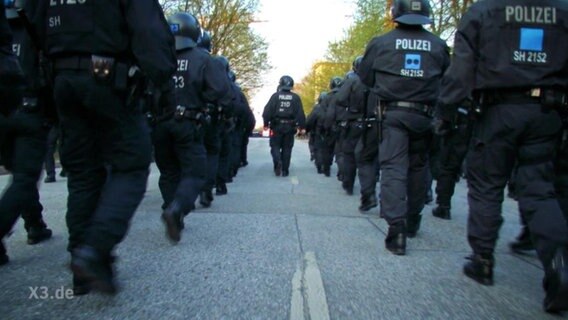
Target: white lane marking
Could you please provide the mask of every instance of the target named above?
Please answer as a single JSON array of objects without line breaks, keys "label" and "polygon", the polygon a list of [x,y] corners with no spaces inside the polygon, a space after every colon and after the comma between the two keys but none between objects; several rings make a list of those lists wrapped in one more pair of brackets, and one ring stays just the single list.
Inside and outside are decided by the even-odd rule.
[{"label": "white lane marking", "polygon": [[303,284],[304,284],[310,320],[328,320],[330,319],[326,296],[321,275],[314,252],[306,252],[304,259],[306,264],[306,267],[304,273],[304,279]]},{"label": "white lane marking", "polygon": [[300,264],[299,264],[293,277],[292,282],[292,296],[291,301],[290,320],[304,320],[304,304],[302,292],[302,268]]}]

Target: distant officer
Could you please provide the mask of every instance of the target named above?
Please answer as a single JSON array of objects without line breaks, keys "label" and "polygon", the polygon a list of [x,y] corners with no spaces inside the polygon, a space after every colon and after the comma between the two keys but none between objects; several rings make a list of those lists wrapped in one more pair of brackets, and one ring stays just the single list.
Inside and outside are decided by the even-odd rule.
[{"label": "distant officer", "polygon": [[233,93],[236,98],[234,101],[234,116],[235,126],[233,130],[230,134],[231,144],[232,144],[229,162],[229,169],[230,177],[233,178],[237,175],[241,162],[241,153],[242,149],[243,135],[249,125],[248,123],[250,118],[251,109],[247,98],[241,88],[236,82],[236,76],[234,72],[230,70],[229,75],[229,79],[233,88]]},{"label": "distant officer", "polygon": [[343,84],[345,79],[338,77],[334,77],[331,81],[336,90],[337,91],[331,90],[325,101],[327,105],[325,116],[324,125],[328,131],[329,141],[331,143],[330,150],[335,157],[335,161],[337,165],[337,172],[336,176],[339,181],[343,181],[343,151],[341,147],[344,139],[347,125],[347,110],[343,107],[339,106],[337,102],[337,94]]},{"label": "distant officer", "polygon": [[453,121],[453,130],[446,136],[441,139],[441,143],[436,165],[437,169],[436,180],[436,200],[437,206],[432,211],[433,216],[439,218],[448,220],[451,219],[451,201],[461,170],[463,162],[466,156],[471,135],[471,130],[469,110],[464,107],[459,107]]},{"label": "distant officer", "polygon": [[359,143],[356,147],[356,151],[358,175],[361,188],[361,194],[359,210],[364,213],[373,208],[378,206],[376,187],[378,179],[378,163],[379,139],[377,117],[377,112],[378,96],[372,92],[369,92],[364,113],[365,126]]},{"label": "distant officer", "polygon": [[337,105],[342,112],[342,117],[346,123],[342,131],[341,148],[343,155],[343,173],[342,186],[348,195],[352,195],[357,169],[357,164],[355,154],[356,147],[365,129],[365,114],[368,97],[370,89],[362,83],[357,73],[363,57],[359,56],[353,62],[353,69],[349,76],[346,77],[344,82],[337,94]]},{"label": "distant officer", "polygon": [[[75,293],[88,291],[89,287],[105,293],[116,293],[112,268],[113,259],[111,255],[114,248],[125,237],[130,221],[145,193],[151,155],[150,133],[137,96],[141,90],[128,75],[134,74],[133,66],[138,65],[154,84],[165,93],[169,90],[176,64],[174,40],[157,0],[115,0],[111,1],[36,1],[37,13],[34,23],[44,44],[45,53],[53,62],[55,97],[63,135],[62,139],[61,160],[68,173],[67,223],[69,230],[69,249],[72,253],[71,267],[74,277]],[[168,108],[175,108],[175,101],[167,102]]]},{"label": "distant officer", "polygon": [[321,105],[327,93],[325,91],[320,93],[316,104],[307,118],[306,123],[306,130],[309,135],[310,142],[309,142],[312,146],[310,150],[317,170],[318,175],[324,173],[322,164],[321,153],[319,149],[321,144],[319,142],[320,138],[319,135],[321,134],[318,130],[318,121],[323,121],[322,112],[322,107]]},{"label": "distant officer", "polygon": [[272,95],[264,109],[263,115],[264,125],[265,128],[269,127],[273,131],[273,135],[270,139],[271,154],[274,166],[274,172],[277,177],[281,175],[285,177],[289,175],[289,169],[294,139],[298,127],[301,132],[305,132],[305,115],[303,109],[302,103],[299,96],[291,91],[294,85],[293,79],[289,76],[284,75],[280,78],[278,91]]},{"label": "distant officer", "polygon": [[172,117],[157,126],[153,132],[155,149],[156,161],[161,173],[160,178],[160,188],[166,207],[162,216],[166,226],[167,235],[171,241],[176,242],[180,241],[183,225],[180,221],[194,208],[194,203],[201,192],[207,178],[207,155],[203,142],[203,126],[209,122],[207,111],[207,104],[227,106],[231,98],[228,79],[226,74],[220,65],[207,53],[197,48],[197,42],[202,32],[198,21],[193,15],[185,13],[177,13],[169,17],[168,21],[175,37],[177,56],[177,70],[174,76],[175,84],[176,101],[177,105]]},{"label": "distant officer", "polygon": [[430,23],[430,3],[426,0],[396,0],[393,7],[392,15],[397,25],[395,29],[381,36],[374,38],[368,45],[360,69],[361,80],[376,92],[380,98],[381,136],[379,151],[380,166],[382,171],[381,184],[381,212],[389,224],[389,231],[385,240],[386,248],[397,255],[404,255],[406,248],[406,236],[414,237],[420,228],[421,212],[425,203],[426,190],[427,158],[431,137],[431,118],[430,113],[437,99],[440,80],[449,63],[449,51],[445,42],[421,26]]},{"label": "distant officer", "polygon": [[473,254],[463,268],[465,275],[484,285],[493,285],[494,251],[502,221],[501,210],[504,189],[517,160],[516,188],[520,210],[526,217],[538,255],[545,270],[544,287],[546,294],[543,308],[549,312],[568,310],[568,224],[556,198],[553,161],[562,126],[559,111],[566,108],[568,81],[568,51],[565,44],[568,40],[568,6],[566,1],[548,0],[539,1],[523,0],[504,0],[500,1],[482,1],[473,4],[463,18],[456,34],[454,60],[443,80],[437,113],[439,118],[436,122],[437,131],[442,134],[451,129],[451,122],[460,103],[470,96],[474,98],[478,116],[474,126],[470,150],[467,160],[469,214],[468,225],[468,238]]},{"label": "distant officer", "polygon": [[[231,102],[231,107],[227,109],[221,109],[221,116],[220,145],[220,149],[217,174],[216,179],[216,195],[224,195],[228,193],[227,184],[228,183],[232,182],[232,176],[230,172],[231,165],[232,145],[232,132],[235,130],[238,110],[237,99],[237,94],[233,91],[233,87],[231,84],[230,88],[233,98]],[[230,70],[229,60],[223,56],[216,56],[216,61],[222,65],[228,77]]]},{"label": "distant officer", "polygon": [[248,164],[248,149],[249,139],[252,134],[254,130],[256,125],[256,120],[252,109],[249,105],[249,109],[247,111],[247,117],[245,120],[244,126],[242,134],[242,138],[240,158],[240,167],[246,167]]},{"label": "distant officer", "polygon": [[329,88],[330,90],[323,100],[320,105],[321,110],[318,117],[317,126],[317,130],[319,138],[317,141],[321,159],[323,172],[326,177],[330,176],[331,167],[333,163],[336,141],[337,143],[338,127],[335,122],[334,114],[334,110],[336,103],[336,95],[343,82],[343,78],[335,76],[330,81]]},{"label": "distant officer", "polygon": [[[42,172],[43,163],[45,158],[47,129],[45,125],[48,114],[53,115],[53,104],[49,104],[49,96],[51,92],[46,88],[46,78],[41,76],[39,60],[39,52],[26,29],[23,18],[19,16],[16,10],[24,9],[24,1],[17,1],[12,7],[6,10],[6,15],[13,33],[13,52],[18,58],[26,78],[26,82],[23,88],[23,99],[12,105],[4,104],[10,100],[2,97],[0,111],[11,124],[11,128],[7,128],[0,133],[0,153],[1,163],[11,174],[11,180],[0,197],[0,265],[8,263],[8,257],[1,241],[11,230],[20,214],[24,220],[24,226],[28,234],[28,244],[36,244],[51,237],[53,232],[47,228],[42,216],[43,208],[41,204],[37,184]],[[1,14],[4,18],[4,10]]]}]

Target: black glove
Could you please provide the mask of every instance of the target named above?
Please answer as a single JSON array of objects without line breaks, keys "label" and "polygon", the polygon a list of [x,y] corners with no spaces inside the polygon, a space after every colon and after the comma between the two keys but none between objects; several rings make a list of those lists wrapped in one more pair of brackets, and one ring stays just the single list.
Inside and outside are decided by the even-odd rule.
[{"label": "black glove", "polygon": [[445,136],[449,134],[453,128],[452,127],[452,123],[449,121],[439,118],[435,118],[432,122],[433,129],[435,134],[441,136]]}]

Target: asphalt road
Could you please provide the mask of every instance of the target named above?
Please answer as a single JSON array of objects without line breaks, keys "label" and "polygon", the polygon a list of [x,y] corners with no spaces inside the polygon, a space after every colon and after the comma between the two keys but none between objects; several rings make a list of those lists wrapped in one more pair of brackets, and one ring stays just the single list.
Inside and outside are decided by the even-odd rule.
[{"label": "asphalt road", "polygon": [[[216,197],[212,207],[207,209],[200,208],[186,218],[186,227],[179,245],[172,245],[167,241],[160,218],[161,200],[157,185],[158,171],[153,166],[146,196],[134,218],[127,238],[118,248],[118,280],[122,290],[114,297],[93,294],[73,298],[68,291],[71,287],[71,274],[68,268],[69,256],[66,250],[67,234],[64,217],[66,204],[66,182],[60,178],[57,183],[41,185],[41,197],[46,221],[54,233],[54,238],[36,246],[26,245],[23,225],[20,221],[14,229],[14,234],[5,241],[12,262],[0,269],[0,319],[406,319],[560,319],[542,312],[543,291],[541,285],[542,272],[535,254],[524,256],[511,255],[506,244],[515,238],[520,228],[516,203],[507,199],[502,209],[505,218],[496,256],[495,287],[484,287],[466,278],[461,271],[464,259],[470,252],[465,236],[467,213],[465,182],[460,182],[453,200],[453,220],[444,221],[431,217],[431,206],[425,207],[422,228],[417,237],[409,240],[406,257],[394,256],[383,248],[387,226],[375,210],[366,215],[358,213],[359,196],[345,196],[337,179],[317,175],[308,155],[306,141],[296,141],[290,174],[287,178],[273,176],[267,138],[251,139],[249,147],[249,165],[240,171],[226,196]],[[0,188],[8,183],[8,176],[0,178]]]}]

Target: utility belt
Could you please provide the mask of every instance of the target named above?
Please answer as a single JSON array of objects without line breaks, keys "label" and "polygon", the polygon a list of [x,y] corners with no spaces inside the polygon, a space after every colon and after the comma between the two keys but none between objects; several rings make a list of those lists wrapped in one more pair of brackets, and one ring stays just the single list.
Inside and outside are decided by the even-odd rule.
[{"label": "utility belt", "polygon": [[275,125],[281,124],[285,124],[296,125],[296,120],[292,119],[276,119],[273,121]]},{"label": "utility belt", "polygon": [[17,109],[18,111],[28,113],[36,113],[40,112],[40,108],[37,97],[25,97],[22,99],[22,103]]},{"label": "utility belt", "polygon": [[115,57],[96,55],[79,55],[75,56],[56,58],[53,61],[53,69],[55,73],[68,70],[81,71],[89,71],[97,82],[109,84],[116,89],[121,90],[127,90],[129,83],[129,78],[135,77],[136,69],[133,65],[125,61],[120,61]]},{"label": "utility belt", "polygon": [[340,120],[336,121],[336,126],[340,128],[346,128],[348,125],[348,121],[346,120]]},{"label": "utility belt", "polygon": [[432,107],[426,104],[413,102],[403,101],[396,101],[392,102],[388,102],[385,104],[387,109],[387,110],[392,109],[402,109],[416,111],[427,115],[431,115]]},{"label": "utility belt", "polygon": [[568,106],[568,98],[566,92],[563,90],[547,88],[537,88],[515,89],[507,89],[485,90],[474,93],[476,105],[481,107],[502,104],[540,104],[546,107],[554,108],[557,107],[564,107]]},{"label": "utility belt", "polygon": [[186,119],[196,122],[199,124],[206,124],[210,123],[210,118],[208,114],[199,109],[187,108],[183,106],[177,106],[174,115],[174,119],[178,121]]}]

